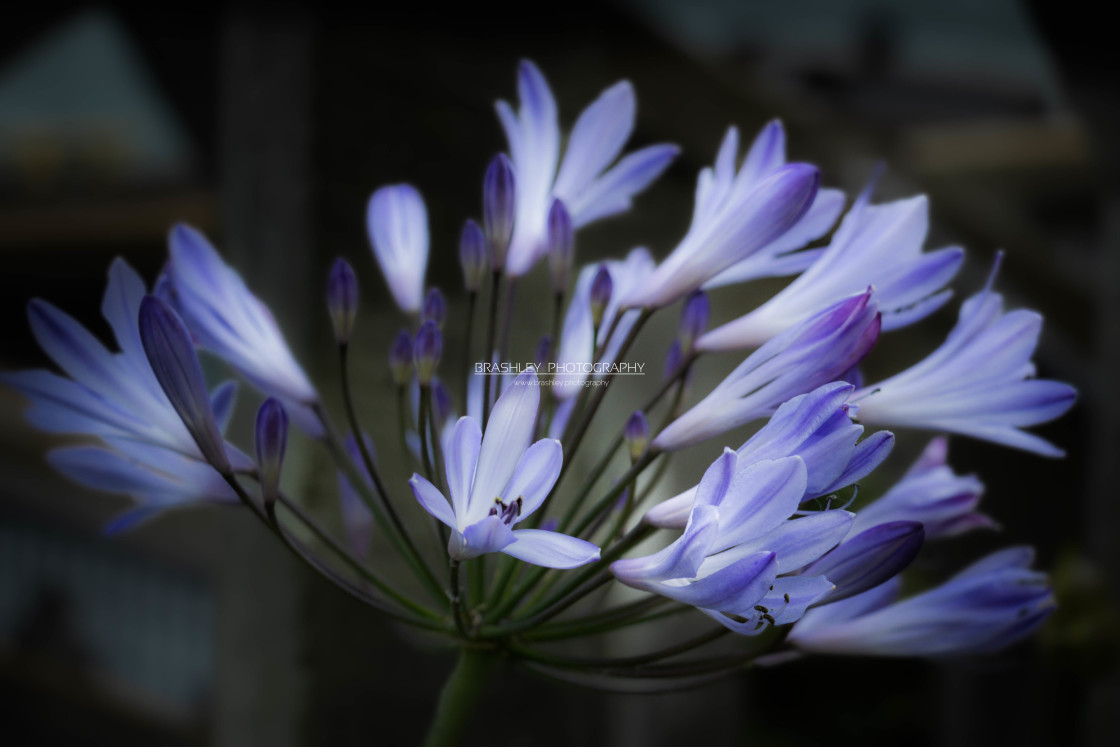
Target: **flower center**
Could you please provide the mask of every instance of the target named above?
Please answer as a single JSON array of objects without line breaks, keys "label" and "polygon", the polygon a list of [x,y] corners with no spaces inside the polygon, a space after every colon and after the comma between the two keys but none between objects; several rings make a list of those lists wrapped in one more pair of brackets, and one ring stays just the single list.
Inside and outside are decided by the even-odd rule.
[{"label": "flower center", "polygon": [[512,501],[508,504],[502,501],[499,496],[494,499],[495,504],[489,511],[489,516],[498,516],[507,526],[520,516],[522,507],[522,498],[520,495],[516,500]]}]

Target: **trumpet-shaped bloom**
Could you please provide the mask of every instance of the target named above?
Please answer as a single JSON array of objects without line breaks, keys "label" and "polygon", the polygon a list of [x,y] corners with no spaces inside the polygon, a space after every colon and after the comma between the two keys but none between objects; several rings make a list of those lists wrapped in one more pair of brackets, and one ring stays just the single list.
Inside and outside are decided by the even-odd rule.
[{"label": "trumpet-shaped bloom", "polygon": [[946,438],[938,437],[931,441],[918,459],[901,479],[882,496],[858,511],[852,532],[861,532],[876,525],[894,521],[915,521],[924,524],[926,538],[931,539],[955,536],[975,528],[995,528],[995,522],[975,509],[984,491],[984,484],[973,475],[956,475],[946,462],[948,445]]},{"label": "trumpet-shaped bloom", "polygon": [[736,452],[728,449],[710,466],[696,490],[696,497],[684,533],[672,544],[649,556],[614,561],[610,570],[620,582],[697,607],[737,633],[752,634],[769,624],[783,624],[797,620],[808,606],[828,594],[834,586],[825,576],[785,576],[822,556],[841,541],[849,529],[854,515],[842,510],[826,511],[790,520],[804,496],[807,477],[805,465],[799,457],[760,461],[738,471]]},{"label": "trumpet-shaped bloom", "polygon": [[655,180],[679,151],[672,145],[651,146],[629,154],[615,163],[633,128],[636,104],[631,84],[624,80],[607,89],[579,117],[570,134],[562,162],[560,158],[560,134],[556,104],[545,77],[531,61],[521,61],[518,74],[520,109],[517,114],[505,100],[495,105],[508,142],[516,182],[516,220],[505,269],[512,276],[523,276],[548,249],[548,215],[554,199],[562,200],[576,229],[596,220],[628,210],[633,197]]},{"label": "trumpet-shaped bloom", "polygon": [[[847,486],[869,474],[887,457],[893,445],[893,435],[882,430],[860,441],[865,428],[851,421],[846,403],[852,391],[851,385],[841,382],[832,382],[803,395],[797,396],[782,404],[768,422],[737,450],[737,469],[741,471],[758,462],[793,456],[801,457],[806,469],[805,499],[821,496]],[[694,502],[697,488],[692,488],[651,508],[644,519],[655,526],[680,528],[684,527]]]},{"label": "trumpet-shaped bloom", "polygon": [[1034,556],[1030,548],[1010,548],[980,560],[940,586],[902,601],[895,601],[901,584],[897,579],[848,599],[812,609],[793,627],[787,640],[802,651],[816,653],[892,656],[942,656],[999,651],[1024,637],[1040,625],[1056,605],[1044,573],[1028,570]]},{"label": "trumpet-shaped bloom", "polygon": [[541,507],[559,476],[564,452],[559,442],[548,438],[531,443],[540,396],[533,371],[520,374],[496,402],[483,436],[476,418],[461,417],[444,438],[447,483],[449,487],[450,501],[428,480],[415,473],[409,482],[415,497],[429,513],[452,530],[447,552],[456,560],[465,560],[485,553],[502,552],[529,563],[555,568],[574,568],[599,558],[599,548],[589,542],[551,531],[511,528]]},{"label": "trumpet-shaped bloom", "polygon": [[[31,405],[25,416],[35,427],[52,432],[96,437],[102,444],[52,450],[48,460],[62,473],[86,487],[129,495],[141,505],[112,523],[110,530],[121,530],[169,506],[200,501],[237,501],[236,496],[209,464],[155,376],[141,340],[139,317],[146,290],[143,280],[122,258],[113,261],[101,309],[116,339],[120,352],[111,352],[76,320],[47,302],[33,299],[28,308],[31,329],[38,343],[65,375],[43,370],[6,373],[0,379],[29,398]],[[228,382],[209,394],[209,407],[220,432],[225,428],[233,408],[236,387]],[[251,469],[252,460],[228,444],[224,444],[226,457],[235,469]]]},{"label": "trumpet-shaped bloom", "polygon": [[1019,429],[1048,421],[1065,413],[1076,399],[1076,390],[1061,382],[1034,379],[1035,368],[1030,359],[1037,345],[1042,319],[1035,311],[1019,310],[1003,313],[1002,297],[991,290],[991,278],[986,288],[963,303],[958,321],[944,343],[926,358],[900,374],[857,391],[852,398],[859,403],[858,418],[864,423],[910,427],[963,434],[1052,457],[1061,456],[1064,452],[1039,437]]},{"label": "trumpet-shaped bloom", "polygon": [[407,184],[384,186],[372,194],[367,210],[367,229],[375,256],[395,300],[402,310],[411,313],[418,312],[423,302],[424,283],[429,251],[429,235],[426,208],[422,197],[415,188]]},{"label": "trumpet-shaped bloom", "polygon": [[624,308],[638,307],[657,308],[670,304],[688,295],[728,268],[747,259],[780,238],[804,216],[812,204],[818,191],[819,171],[809,164],[795,163],[764,171],[759,179],[753,150],[732,181],[719,191],[720,200],[711,200],[707,198],[708,181],[701,172],[696,201],[698,208],[693,223],[683,239],[646,282],[621,299]]},{"label": "trumpet-shaped bloom", "polygon": [[262,392],[280,399],[285,405],[292,419],[312,435],[318,435],[319,427],[309,408],[319,397],[292,354],[268,307],[251,293],[238,273],[227,265],[207,239],[194,228],[180,224],[173,228],[170,235],[170,262],[167,269],[169,297],[199,345],[225,360]]},{"label": "trumpet-shaped bloom", "polygon": [[[765,277],[777,277],[799,273],[812,264],[822,253],[822,249],[796,251],[827,233],[833,226],[843,210],[845,201],[843,192],[836,189],[820,189],[803,217],[777,238],[709,280],[704,287],[713,288]],[[737,127],[730,127],[722,143],[714,167],[705,169],[700,174],[693,220],[694,227],[706,220],[725,203],[736,184],[735,162],[739,145],[739,133]],[[756,137],[749,150],[740,177],[756,184],[774,170],[786,164],[786,136],[781,121],[775,120],[767,124]]]},{"label": "trumpet-shaped bloom", "polygon": [[771,413],[783,402],[839,378],[863,358],[877,339],[879,331],[879,313],[869,290],[836,303],[774,338],[753,353],[718,385],[708,396],[670,424],[654,438],[653,447],[669,452],[697,443]]},{"label": "trumpet-shaped bloom", "polygon": [[828,246],[813,264],[779,293],[748,314],[708,332],[697,343],[698,349],[712,351],[755,347],[809,316],[821,307],[872,285],[882,316],[882,329],[888,331],[918,321],[937,309],[949,299],[951,291],[941,289],[957,274],[965,253],[958,247],[949,247],[926,253],[921,252],[929,226],[927,198],[921,196],[882,205],[869,205],[872,185],[868,185],[845,217]]},{"label": "trumpet-shaped bloom", "polygon": [[[597,363],[615,362],[621,343],[629,333],[641,312],[635,309],[620,311],[619,298],[646,281],[654,270],[654,262],[645,248],[631,250],[624,261],[609,261],[586,266],[580,272],[563,324],[560,347],[556,357],[559,385],[551,387],[556,399],[567,400],[580,391],[580,385],[587,379],[596,347],[607,343]],[[591,300],[592,285],[601,267],[610,273],[613,291],[604,311],[597,335],[592,317]],[[623,314],[609,339],[605,339],[619,313]]]}]

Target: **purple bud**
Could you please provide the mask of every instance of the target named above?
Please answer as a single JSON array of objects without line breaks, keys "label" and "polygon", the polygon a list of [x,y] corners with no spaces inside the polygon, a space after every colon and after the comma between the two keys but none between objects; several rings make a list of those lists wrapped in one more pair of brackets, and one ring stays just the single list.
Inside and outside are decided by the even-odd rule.
[{"label": "purple bud", "polygon": [[503,154],[498,154],[490,163],[484,179],[483,210],[485,230],[492,270],[501,270],[504,266],[514,226],[516,203],[516,193],[514,171],[509,159]]},{"label": "purple bud", "polygon": [[438,327],[442,328],[446,318],[446,303],[443,295],[438,288],[431,288],[426,295],[423,306],[421,317],[423,321],[433,320]]},{"label": "purple bud", "polygon": [[197,355],[188,330],[178,315],[163,300],[147,294],[141,302],[139,313],[139,332],[142,344],[155,377],[207,462],[224,475],[230,473],[231,468],[214,414]]},{"label": "purple bud", "polygon": [[676,373],[683,361],[680,340],[675,340],[666,355],[663,373],[664,378],[668,379]]},{"label": "purple bud", "polygon": [[413,369],[413,342],[408,330],[402,328],[398,333],[389,350],[389,364],[394,383],[398,386],[407,385],[411,378]]},{"label": "purple bud", "polygon": [[413,350],[418,379],[421,385],[426,385],[430,383],[440,360],[442,352],[442,334],[434,321],[429,320],[424,322],[417,333]]},{"label": "purple bud", "polygon": [[469,292],[476,292],[480,289],[489,269],[485,237],[479,225],[474,220],[467,220],[462,231],[460,242],[460,260],[463,273],[465,289]]},{"label": "purple bud", "polygon": [[679,326],[679,334],[682,350],[691,353],[696,339],[706,331],[710,305],[707,295],[703,290],[697,290],[692,293],[683,304]]},{"label": "purple bud", "polygon": [[270,397],[262,405],[258,412],[256,422],[256,452],[262,497],[266,505],[274,502],[277,496],[281,468],[286,449],[289,425],[289,418],[284,407],[277,399]]},{"label": "purple bud", "polygon": [[631,461],[636,462],[645,452],[649,442],[650,430],[648,420],[642,411],[636,411],[630,416],[625,425],[624,436],[628,449]]},{"label": "purple bud", "polygon": [[359,297],[359,289],[355,273],[350,264],[343,258],[337,258],[332,266],[328,277],[327,296],[329,312],[332,320],[336,341],[341,345],[348,344],[357,313]]},{"label": "purple bud", "polygon": [[433,415],[437,428],[441,428],[454,414],[453,405],[450,393],[444,385],[438,379],[434,379],[431,386],[432,402],[432,409]]},{"label": "purple bud", "polygon": [[550,274],[554,292],[563,293],[568,285],[574,254],[574,239],[571,218],[563,202],[557,199],[552,202],[548,217],[548,250]]},{"label": "purple bud", "polygon": [[551,336],[546,335],[541,337],[535,351],[534,363],[539,373],[546,370],[552,356],[552,340]]},{"label": "purple bud", "polygon": [[593,324],[597,329],[601,323],[612,294],[613,282],[609,271],[605,265],[601,265],[593,279],[590,291],[590,302]]}]

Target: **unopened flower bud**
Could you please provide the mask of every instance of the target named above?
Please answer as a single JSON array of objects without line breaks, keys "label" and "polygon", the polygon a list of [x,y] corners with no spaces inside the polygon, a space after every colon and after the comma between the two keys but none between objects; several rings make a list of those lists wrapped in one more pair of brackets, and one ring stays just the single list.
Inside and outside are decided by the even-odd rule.
[{"label": "unopened flower bud", "polygon": [[444,385],[437,379],[433,379],[431,386],[431,390],[432,398],[431,402],[433,417],[438,431],[454,414],[453,405],[450,393]]},{"label": "unopened flower bud", "polygon": [[548,251],[550,275],[554,292],[563,293],[567,288],[572,267],[574,252],[573,228],[570,216],[563,202],[557,199],[552,202],[548,217]]},{"label": "unopened flower bud", "polygon": [[628,419],[624,428],[624,436],[631,462],[636,462],[645,452],[648,446],[650,435],[650,427],[646,417],[642,411],[636,411]]},{"label": "unopened flower bud", "polygon": [[590,291],[590,303],[593,325],[597,329],[601,323],[612,294],[613,282],[610,273],[605,265],[601,265],[593,279]]},{"label": "unopened flower bud", "polygon": [[683,352],[691,353],[696,339],[706,331],[710,306],[707,294],[701,290],[696,290],[686,300],[682,308],[678,334]]},{"label": "unopened flower bud", "polygon": [[434,321],[439,328],[443,327],[446,317],[446,303],[443,295],[438,288],[431,288],[426,295],[422,310],[421,317],[423,321]]},{"label": "unopened flower bud", "polygon": [[473,220],[466,220],[460,239],[459,254],[464,280],[464,288],[469,292],[476,292],[480,289],[489,269],[485,237],[479,225]]},{"label": "unopened flower bud", "polygon": [[429,320],[423,323],[417,333],[413,351],[418,379],[421,385],[430,384],[441,357],[442,351],[442,334],[434,321]]},{"label": "unopened flower bud", "polygon": [[278,493],[279,479],[286,448],[289,426],[289,418],[284,407],[277,399],[270,397],[262,405],[258,412],[256,420],[256,438],[255,442],[260,484],[263,499],[266,505],[273,503],[276,499]]},{"label": "unopened flower bud", "polygon": [[390,348],[389,355],[389,364],[394,383],[398,386],[404,386],[410,381],[413,369],[413,344],[412,337],[406,329],[401,329],[398,333]]},{"label": "unopened flower bud", "polygon": [[357,313],[359,297],[359,290],[356,276],[352,267],[344,258],[337,258],[332,266],[328,278],[327,296],[329,313],[331,317],[336,340],[339,345],[346,345],[349,341]]},{"label": "unopened flower bud", "polygon": [[231,468],[219,427],[216,421],[197,355],[188,330],[178,315],[161,299],[148,295],[142,299],[139,311],[139,333],[142,345],[157,381],[197,445],[203,458],[222,474],[230,473]]},{"label": "unopened flower bud", "polygon": [[534,363],[539,374],[545,372],[552,356],[552,337],[547,335],[542,337],[539,341],[535,351]]},{"label": "unopened flower bud", "polygon": [[504,266],[513,231],[516,205],[516,193],[514,172],[511,162],[504,154],[498,154],[491,162],[484,178],[483,205],[484,225],[492,270],[501,270]]},{"label": "unopened flower bud", "polygon": [[665,379],[671,378],[677,371],[683,361],[680,340],[675,340],[666,355],[664,364],[663,375]]}]

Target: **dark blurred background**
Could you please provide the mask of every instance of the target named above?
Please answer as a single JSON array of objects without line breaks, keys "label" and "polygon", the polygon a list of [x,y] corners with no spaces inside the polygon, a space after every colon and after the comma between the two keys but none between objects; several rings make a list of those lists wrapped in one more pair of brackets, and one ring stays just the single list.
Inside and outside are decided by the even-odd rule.
[{"label": "dark blurred background", "polygon": [[[210,234],[276,314],[302,360],[320,383],[333,373],[321,287],[327,262],[341,253],[360,268],[370,387],[363,407],[381,415],[382,344],[398,322],[370,260],[364,229],[365,200],[381,184],[408,179],[425,194],[432,226],[431,282],[452,290],[459,283],[453,249],[462,220],[479,212],[481,175],[489,158],[505,146],[491,102],[513,96],[516,60],[534,58],[554,86],[565,127],[602,88],[625,76],[635,83],[640,107],[632,145],[676,141],[684,154],[629,215],[590,227],[579,236],[582,258],[616,254],[641,242],[664,254],[687,226],[696,171],[710,161],[728,123],[751,133],[773,116],[786,121],[793,157],[821,164],[826,183],[857,191],[878,157],[890,165],[879,199],[926,192],[932,200],[932,246],[959,241],[971,251],[957,299],[978,287],[997,247],[1009,250],[999,285],[1011,302],[1039,308],[1048,317],[1037,359],[1042,374],[1076,383],[1083,397],[1068,418],[1039,430],[1069,451],[1066,460],[1052,461],[954,439],[953,465],[986,481],[985,508],[1005,526],[1001,536],[968,537],[932,557],[958,562],[1004,543],[1031,542],[1057,585],[1060,608],[1036,640],[994,658],[944,663],[818,660],[752,673],[688,694],[642,698],[561,688],[513,670],[492,686],[470,736],[481,744],[672,744],[715,736],[735,744],[985,745],[1120,744],[1117,593],[1120,586],[1120,292],[1120,164],[1116,42],[1098,3],[945,0],[938,2],[833,1],[617,0],[605,3],[524,4],[507,12],[464,5],[221,5],[26,4],[0,24],[0,312],[4,335],[0,369],[42,366],[23,313],[28,298],[42,295],[106,334],[97,312],[107,263],[122,254],[150,280],[163,262],[168,225],[185,219]],[[250,517],[234,509],[183,510],[108,541],[99,530],[127,502],[81,491],[48,472],[42,455],[53,442],[23,424],[19,397],[0,390],[0,712],[0,742],[12,745],[402,745],[418,740],[451,658],[408,645],[377,616],[297,566]],[[954,320],[955,304],[891,342],[902,356],[877,364],[894,371],[934,346]],[[310,485],[330,485],[329,470],[310,457],[298,470]],[[900,442],[898,469],[926,440],[912,434]],[[683,485],[704,465],[695,463],[676,479]],[[333,495],[309,499],[330,514]]]}]

